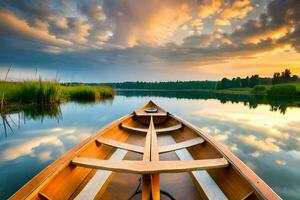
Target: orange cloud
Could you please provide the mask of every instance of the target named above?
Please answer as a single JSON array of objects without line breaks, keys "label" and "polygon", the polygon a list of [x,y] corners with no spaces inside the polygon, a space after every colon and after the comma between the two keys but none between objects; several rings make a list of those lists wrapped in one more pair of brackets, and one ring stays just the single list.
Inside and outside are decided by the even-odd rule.
[{"label": "orange cloud", "polygon": [[73,44],[69,41],[65,41],[67,40],[60,39],[52,35],[50,35],[48,31],[44,29],[36,28],[31,27],[25,20],[20,19],[12,13],[10,11],[2,9],[1,11],[0,9],[0,29],[2,29],[7,32],[19,35],[20,36],[34,40],[38,40],[52,45],[67,46]]},{"label": "orange cloud", "polygon": [[252,35],[246,36],[248,37],[243,38],[243,42],[247,43],[251,43],[256,44],[263,40],[265,40],[269,38],[275,40],[276,40],[284,36],[289,33],[289,29],[290,29],[288,25],[284,26],[281,26],[274,29],[267,29],[263,31],[256,33]]},{"label": "orange cloud", "polygon": [[253,10],[253,7],[249,4],[251,4],[251,0],[239,0],[235,1],[230,5],[225,8],[220,14],[220,19],[218,19],[215,21],[215,25],[226,26],[230,25],[231,24],[229,20],[234,19],[242,19],[247,16],[247,14]]},{"label": "orange cloud", "polygon": [[190,10],[190,6],[186,3],[182,2],[168,1],[149,1],[146,6],[143,2],[137,1],[132,2],[126,2],[127,5],[122,5],[122,7],[116,9],[114,12],[119,13],[114,19],[115,23],[114,38],[116,42],[131,47],[136,45],[141,44],[152,46],[160,45],[167,41],[179,27],[191,19]]},{"label": "orange cloud", "polygon": [[215,25],[220,26],[227,26],[231,25],[230,21],[228,20],[220,19],[216,19],[214,23]]},{"label": "orange cloud", "polygon": [[199,5],[198,10],[198,16],[203,19],[211,16],[217,13],[221,7],[222,5],[225,1],[223,0],[205,0]]}]

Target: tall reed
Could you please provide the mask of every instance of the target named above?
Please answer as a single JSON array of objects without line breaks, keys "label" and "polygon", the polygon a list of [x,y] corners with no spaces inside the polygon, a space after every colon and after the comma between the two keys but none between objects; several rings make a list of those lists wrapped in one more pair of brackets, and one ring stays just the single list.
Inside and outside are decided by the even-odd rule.
[{"label": "tall reed", "polygon": [[42,81],[41,79],[36,81],[10,82],[0,81],[0,94],[6,98],[2,98],[3,104],[11,104],[15,103],[22,104],[47,104],[58,103],[62,101],[66,101],[70,100],[77,101],[92,101],[99,100],[107,98],[113,98],[114,93],[111,87],[105,86],[90,86],[86,85],[74,86],[62,86],[59,82],[55,81]]}]

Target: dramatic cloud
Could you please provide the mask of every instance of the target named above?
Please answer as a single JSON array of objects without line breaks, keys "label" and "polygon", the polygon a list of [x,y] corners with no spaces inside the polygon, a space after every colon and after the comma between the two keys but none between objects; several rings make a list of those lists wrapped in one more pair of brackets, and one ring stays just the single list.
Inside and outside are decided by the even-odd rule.
[{"label": "dramatic cloud", "polygon": [[230,20],[235,19],[242,19],[247,16],[248,13],[253,10],[253,7],[251,5],[251,0],[236,0],[238,1],[234,1],[231,3],[221,11],[220,15],[220,19],[217,19],[215,22],[216,25],[220,25],[224,26],[231,25]]},{"label": "dramatic cloud", "polygon": [[200,2],[198,8],[198,16],[203,19],[211,16],[216,14],[219,10],[224,3],[225,5],[226,0],[200,0]]},{"label": "dramatic cloud", "polygon": [[0,10],[0,29],[1,33],[12,34],[13,34],[20,37],[25,39],[29,39],[38,40],[47,44],[57,45],[59,46],[64,45],[68,45],[72,44],[71,42],[66,40],[60,39],[53,35],[50,35],[48,31],[42,29],[31,27],[28,24],[25,20],[20,19],[17,17],[11,12],[7,10]]},{"label": "dramatic cloud", "polygon": [[[36,58],[40,58],[39,63],[45,62],[48,67],[58,63],[69,66],[97,66],[102,69],[112,66],[124,67],[153,65],[168,69],[171,65],[175,69],[224,63],[234,60],[251,59],[280,52],[300,53],[300,0],[266,0],[262,1],[252,0],[168,0],[164,1],[154,0],[147,1],[123,0],[97,0],[83,1],[47,0],[43,1],[35,0],[29,3],[25,0],[2,0],[0,4],[0,42],[4,45],[0,47],[1,56],[0,65],[15,64],[14,54],[18,54],[28,66],[36,64]],[[21,64],[21,58],[17,64]],[[70,65],[71,61],[76,64]]]},{"label": "dramatic cloud", "polygon": [[188,2],[184,1],[178,1],[168,0],[164,1],[154,0],[145,2],[141,1],[134,1],[132,0],[126,1],[113,0],[109,2],[110,11],[108,16],[110,20],[112,20],[114,27],[112,41],[115,43],[131,47],[139,44],[146,45],[154,45],[163,44],[178,28],[180,26],[191,19],[190,12],[191,12],[191,8]]}]

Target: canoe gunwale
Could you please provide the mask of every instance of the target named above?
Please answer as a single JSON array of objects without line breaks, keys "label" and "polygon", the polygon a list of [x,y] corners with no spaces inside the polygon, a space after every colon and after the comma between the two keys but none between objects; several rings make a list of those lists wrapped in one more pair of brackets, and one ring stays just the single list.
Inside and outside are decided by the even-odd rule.
[{"label": "canoe gunwale", "polygon": [[[185,127],[189,129],[196,134],[206,142],[208,142],[216,151],[220,153],[227,162],[227,165],[232,168],[235,172],[245,180],[259,199],[281,199],[261,178],[229,150],[207,133],[203,132],[200,128],[176,115],[171,114],[155,104],[151,100],[148,104],[141,108],[136,110],[132,113],[119,118],[108,124],[89,137],[72,148],[50,164],[31,179],[8,199],[24,199],[37,197],[42,190],[63,170],[71,164],[73,159],[77,157],[84,151],[94,142],[98,145],[97,139],[107,132],[106,131],[115,126],[121,128],[121,124],[128,119],[138,117],[138,113],[140,112],[148,106],[156,106],[160,112],[160,115],[140,115],[144,117],[151,117],[150,123],[154,124],[152,120],[156,117],[162,117],[161,112],[165,112],[165,116],[169,119],[172,118],[182,125],[182,129]],[[117,147],[112,146],[112,151]],[[157,155],[159,155],[159,149],[157,149]]]},{"label": "canoe gunwale", "polygon": [[[22,199],[26,199],[33,195],[33,196],[38,195],[39,191],[57,175],[61,171],[72,162],[72,159],[77,156],[80,152],[84,151],[91,143],[96,141],[98,137],[105,133],[106,130],[113,127],[115,125],[133,116],[133,114],[130,114],[123,116],[108,124],[103,127],[99,130],[97,130],[95,134],[93,134],[89,137],[78,144],[54,161],[32,178],[18,190],[8,199],[18,199],[18,195],[24,190],[28,187],[32,187],[29,191],[22,195]],[[46,173],[44,178],[37,183],[33,183],[38,177],[43,175],[43,173]],[[54,166],[56,163],[58,165],[54,167],[54,169],[47,173],[45,172]],[[67,154],[71,154],[65,158],[64,158]],[[37,192],[36,194],[33,192]]]},{"label": "canoe gunwale", "polygon": [[237,173],[241,175],[254,189],[259,195],[265,199],[281,199],[262,179],[245,164],[231,152],[221,144],[214,139],[213,137],[208,134],[204,132],[198,127],[176,115],[170,114],[170,117],[174,118],[176,120],[192,130],[210,144],[226,159]]}]

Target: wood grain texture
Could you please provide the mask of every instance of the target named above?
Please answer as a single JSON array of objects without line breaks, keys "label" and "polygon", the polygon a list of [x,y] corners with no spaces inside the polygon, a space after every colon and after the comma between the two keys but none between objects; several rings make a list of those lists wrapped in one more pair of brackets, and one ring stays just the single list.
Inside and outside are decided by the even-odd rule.
[{"label": "wood grain texture", "polygon": [[[153,123],[153,118],[151,115],[150,126],[149,128],[151,132],[151,163],[155,162],[159,162],[158,143],[157,138],[157,134],[155,130],[154,121]],[[158,173],[151,175],[151,186],[152,196],[153,200],[160,200],[160,174]]]},{"label": "wood grain texture", "polygon": [[65,170],[69,166],[72,159],[79,154],[84,150],[90,146],[90,144],[94,143],[94,140],[102,134],[107,130],[127,119],[133,116],[131,115],[127,115],[120,118],[107,125],[101,129],[94,135],[88,138],[77,145],[69,151],[61,156],[60,158],[55,161],[43,170],[29,181],[13,195],[9,199],[15,200],[24,199],[36,199],[41,189],[52,182],[55,177],[59,175],[59,173]]},{"label": "wood grain texture", "polygon": [[150,162],[151,158],[151,127],[149,126],[147,134],[145,139],[144,152],[143,157],[143,161],[148,162]]},{"label": "wood grain texture", "polygon": [[[96,197],[98,193],[108,180],[112,173],[111,171],[99,170],[97,170],[97,172],[95,174],[88,183],[78,195],[73,199],[77,200],[81,200],[83,199],[88,200],[92,200]],[[109,159],[110,160],[122,160],[125,156],[127,154],[127,150],[117,149]]]},{"label": "wood grain texture", "polygon": [[142,200],[149,200],[151,196],[151,176],[149,174],[145,174],[143,175],[142,176]]},{"label": "wood grain texture", "polygon": [[[182,128],[182,124],[180,123],[178,124],[177,124],[173,126],[162,128],[157,128],[156,131],[157,134],[162,133],[170,132],[178,130]],[[121,127],[126,130],[137,132],[143,133],[147,133],[148,131],[149,130],[145,128],[141,128],[133,127],[123,124],[121,124]]]},{"label": "wood grain texture", "polygon": [[203,139],[199,137],[200,138],[196,138],[192,139],[182,142],[171,145],[162,146],[158,147],[158,152],[160,153],[164,153],[177,150],[182,149],[193,146],[203,143],[204,141]]},{"label": "wood grain texture", "polygon": [[[151,176],[148,174],[143,174],[142,177],[142,200],[149,200],[151,196]],[[150,162],[151,160],[151,123],[149,126],[145,140],[144,151],[143,158],[143,162]]]},{"label": "wood grain texture", "polygon": [[[172,180],[169,175],[159,173],[174,173],[206,169],[207,173],[215,183],[229,199],[281,199],[272,189],[241,161],[228,150],[216,141],[208,134],[201,132],[199,128],[176,116],[168,114],[167,112],[150,101],[147,105],[135,111],[135,114],[128,115],[112,123],[102,129],[96,134],[78,145],[41,172],[25,185],[14,195],[9,199],[71,199],[77,195],[89,182],[97,169],[128,173],[143,174],[142,186],[144,199],[149,200],[151,195],[157,199],[159,198],[159,190],[161,178],[165,176],[168,181]],[[120,148],[127,149],[141,154],[134,154],[138,156],[143,153],[143,161],[139,160],[113,161],[106,160],[114,153],[115,148]],[[129,136],[140,135],[120,129],[119,124],[123,123],[130,127],[136,127],[141,132],[147,133],[144,147],[138,146],[134,142],[131,144],[124,143]],[[178,151],[186,150],[194,160],[170,161],[171,160],[160,161],[158,154],[164,152],[170,152],[162,155],[171,154],[173,150]],[[173,137],[177,143],[170,146],[157,146],[157,133],[169,132]],[[157,108],[159,113],[144,113],[146,108]],[[106,145],[97,146],[96,141],[100,136],[105,138],[101,143]],[[200,143],[199,136],[206,142],[201,145],[196,145]],[[160,127],[155,131],[154,124]],[[148,129],[142,128],[148,125]],[[194,182],[199,180],[192,178]],[[106,190],[104,186],[101,190]],[[137,175],[131,175],[137,178]],[[104,183],[108,184],[109,180]],[[187,191],[186,187],[183,192]]]},{"label": "wood grain texture", "polygon": [[127,160],[121,161],[116,161],[102,160],[90,158],[78,157],[73,160],[72,163],[73,165],[80,166],[86,168],[99,169],[112,171],[126,173],[143,174],[166,173],[170,173],[183,172],[195,170],[206,169],[210,169],[226,167],[228,166],[227,160],[223,158],[213,159],[194,160],[178,161],[160,161],[156,162],[134,161]]},{"label": "wood grain texture", "polygon": [[[196,171],[192,171],[191,174],[193,177],[195,183],[199,191],[199,192],[203,194],[203,198],[207,199],[211,199],[226,200],[228,199],[224,194],[222,191],[210,176],[207,172],[206,170],[200,170]],[[193,158],[191,154],[186,150],[188,149],[183,149],[175,151],[176,155],[182,160],[193,160]]]},{"label": "wood grain texture", "polygon": [[129,144],[124,142],[120,142],[116,140],[111,139],[102,137],[101,137],[96,140],[98,144],[103,144],[114,147],[135,152],[138,153],[143,153],[144,151],[144,147],[136,145]]},{"label": "wood grain texture", "polygon": [[[177,116],[172,115],[172,117],[182,123],[203,138],[205,141],[213,146],[213,148],[225,157],[231,165],[232,169],[233,168],[236,175],[239,174],[248,184],[252,186],[255,191],[255,195],[259,195],[261,199],[267,199],[278,200],[282,199],[259,177],[246,165],[226,148],[214,139],[213,137],[199,129],[199,128],[185,120]],[[232,192],[234,196],[234,191],[232,191]]]},{"label": "wood grain texture", "polygon": [[156,174],[151,174],[151,183],[152,199],[155,200],[160,200],[160,174],[158,173]]}]

